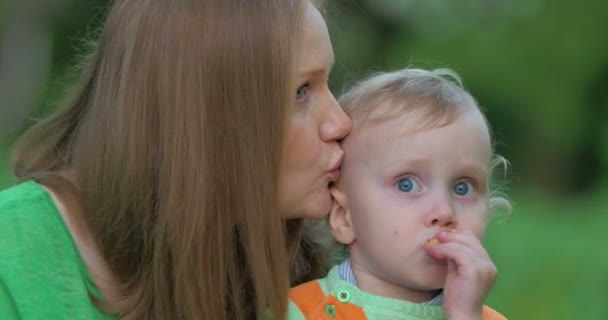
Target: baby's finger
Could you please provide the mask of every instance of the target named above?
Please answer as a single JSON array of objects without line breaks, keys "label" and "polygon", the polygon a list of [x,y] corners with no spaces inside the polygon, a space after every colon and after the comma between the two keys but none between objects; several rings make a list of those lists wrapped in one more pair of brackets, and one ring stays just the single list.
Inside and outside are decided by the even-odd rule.
[{"label": "baby's finger", "polygon": [[471,248],[462,244],[455,242],[446,242],[426,247],[426,251],[434,258],[440,260],[452,260],[459,266],[468,264],[474,261],[479,259],[479,255]]},{"label": "baby's finger", "polygon": [[454,229],[450,231],[442,231],[438,232],[436,236],[440,242],[444,243],[455,242],[460,243],[471,248],[477,252],[480,256],[485,257],[489,257],[487,252],[479,239],[474,233],[468,230],[458,230]]},{"label": "baby's finger", "polygon": [[471,248],[456,242],[451,242],[449,243],[444,243],[433,246],[427,248],[427,252],[435,259],[452,261],[455,265],[456,273],[460,276],[468,278],[476,278],[481,280],[484,282],[493,282],[497,274],[497,269],[490,259],[481,256]]}]

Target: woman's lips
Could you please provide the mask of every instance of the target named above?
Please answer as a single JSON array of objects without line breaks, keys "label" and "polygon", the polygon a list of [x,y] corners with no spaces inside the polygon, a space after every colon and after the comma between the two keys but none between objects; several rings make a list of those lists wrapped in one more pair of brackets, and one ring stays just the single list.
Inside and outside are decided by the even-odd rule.
[{"label": "woman's lips", "polygon": [[344,158],[344,153],[342,153],[338,159],[338,160],[334,165],[328,172],[328,175],[331,181],[335,181],[339,180],[341,173],[341,166],[343,162]]}]

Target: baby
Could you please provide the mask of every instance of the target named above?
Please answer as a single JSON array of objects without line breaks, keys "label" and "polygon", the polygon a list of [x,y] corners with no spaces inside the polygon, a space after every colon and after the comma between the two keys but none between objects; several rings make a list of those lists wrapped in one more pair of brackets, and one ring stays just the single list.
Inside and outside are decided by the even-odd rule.
[{"label": "baby", "polygon": [[498,165],[506,165],[506,160],[494,154],[488,122],[473,97],[463,89],[457,75],[445,68],[432,71],[405,69],[397,72],[380,74],[361,82],[340,98],[340,104],[353,121],[353,130],[343,142],[346,157],[341,170],[341,179],[331,191],[336,201],[328,219],[328,225],[335,240],[349,248],[350,257],[331,269],[326,278],[305,283],[290,290],[288,319],[426,319],[475,320],[505,319],[502,315],[482,304],[497,275],[495,266],[481,243],[490,212],[498,206],[511,207],[506,199],[496,196],[490,187],[493,169]]}]

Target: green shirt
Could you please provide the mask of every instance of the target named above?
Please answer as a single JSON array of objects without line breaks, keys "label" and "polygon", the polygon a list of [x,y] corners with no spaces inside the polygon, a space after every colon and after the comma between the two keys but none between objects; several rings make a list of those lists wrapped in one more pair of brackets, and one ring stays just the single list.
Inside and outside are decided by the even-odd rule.
[{"label": "green shirt", "polygon": [[0,192],[0,319],[117,319],[99,310],[90,299],[89,293],[99,297],[99,292],[93,287],[91,278],[78,252],[71,236],[51,197],[40,185],[33,181],[28,181]]}]

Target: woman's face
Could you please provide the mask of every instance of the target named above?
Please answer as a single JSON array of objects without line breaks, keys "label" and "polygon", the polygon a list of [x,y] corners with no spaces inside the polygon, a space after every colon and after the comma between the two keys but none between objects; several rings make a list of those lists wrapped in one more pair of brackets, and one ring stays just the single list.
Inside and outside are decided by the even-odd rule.
[{"label": "woman's face", "polygon": [[285,218],[324,218],[331,209],[332,199],[327,185],[339,178],[343,154],[338,141],[349,133],[352,123],[341,109],[328,87],[328,77],[334,62],[333,51],[325,21],[313,4],[308,4],[306,16],[303,22],[303,36],[299,45],[295,78],[297,87],[294,91],[294,109],[288,124],[283,160],[279,180],[279,204]]}]

